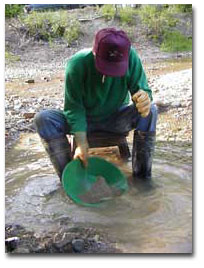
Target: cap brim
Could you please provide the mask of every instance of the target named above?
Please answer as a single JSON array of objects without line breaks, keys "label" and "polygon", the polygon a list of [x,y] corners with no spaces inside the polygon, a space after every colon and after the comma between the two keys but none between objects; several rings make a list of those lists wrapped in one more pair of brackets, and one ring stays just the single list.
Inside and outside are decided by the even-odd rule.
[{"label": "cap brim", "polygon": [[127,61],[115,62],[105,61],[102,59],[96,56],[95,60],[96,64],[96,67],[98,71],[104,75],[109,76],[117,77],[124,76],[128,68],[128,59]]}]

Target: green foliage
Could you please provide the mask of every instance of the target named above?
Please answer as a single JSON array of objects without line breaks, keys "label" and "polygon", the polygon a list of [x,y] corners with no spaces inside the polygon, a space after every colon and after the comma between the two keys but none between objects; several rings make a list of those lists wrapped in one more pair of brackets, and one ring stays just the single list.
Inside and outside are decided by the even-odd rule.
[{"label": "green foliage", "polygon": [[5,58],[7,62],[15,62],[20,60],[20,57],[16,55],[15,55],[7,50],[5,50]]},{"label": "green foliage", "polygon": [[39,39],[45,40],[50,42],[55,38],[59,38],[61,37],[65,39],[68,43],[69,46],[73,41],[77,39],[80,33],[80,23],[72,16],[68,16],[67,12],[65,10],[61,10],[55,12],[49,11],[41,13],[42,12],[33,12],[27,16],[22,16],[21,15],[20,20],[23,24],[28,30],[30,37],[34,36],[38,38]]},{"label": "green foliage", "polygon": [[[117,15],[122,24],[133,24],[133,20],[134,16],[136,13],[137,12],[136,9],[133,8],[128,6],[123,7],[119,7],[119,5],[115,5],[107,4],[108,5],[103,5],[100,9],[100,10],[102,14],[105,18],[107,20],[109,20],[114,19]],[[116,8],[117,6],[117,10]]]},{"label": "green foliage", "polygon": [[120,21],[125,24],[133,24],[134,22],[134,15],[137,14],[137,10],[131,7],[127,6],[124,7],[119,9],[119,13]]},{"label": "green foliage", "polygon": [[186,37],[179,32],[177,31],[173,31],[175,32],[166,32],[164,35],[164,39],[161,45],[161,50],[167,52],[173,52],[188,51],[192,51],[192,39],[190,39]]},{"label": "green foliage", "polygon": [[147,26],[147,35],[149,36],[156,42],[160,45],[161,43],[161,50],[167,52],[190,51],[192,50],[192,40],[186,37],[178,31],[172,31],[172,28],[176,26],[178,19],[173,18],[173,15],[182,12],[188,12],[192,11],[192,5],[182,5],[143,5],[139,10],[139,14],[143,23]]},{"label": "green foliage", "polygon": [[68,27],[67,26],[64,33],[64,37],[67,42],[68,45],[72,43],[73,40],[77,40],[79,36],[80,32],[80,23],[78,21],[74,20],[70,20]]},{"label": "green foliage", "polygon": [[143,5],[139,10],[139,14],[143,23],[147,26],[148,31],[148,35],[156,37],[157,37],[159,40],[167,28],[176,26],[176,24],[177,20],[173,18],[172,14],[169,12],[167,8],[161,6],[155,5]]},{"label": "green foliage", "polygon": [[19,14],[23,12],[23,9],[24,5],[20,4],[5,4],[5,17],[9,18],[18,16]]},{"label": "green foliage", "polygon": [[192,4],[176,4],[172,5],[168,5],[168,9],[175,13],[192,13]]},{"label": "green foliage", "polygon": [[115,14],[115,6],[110,4],[106,4],[108,5],[103,5],[100,10],[101,10],[102,15],[104,16],[106,20],[110,20],[114,18]]}]

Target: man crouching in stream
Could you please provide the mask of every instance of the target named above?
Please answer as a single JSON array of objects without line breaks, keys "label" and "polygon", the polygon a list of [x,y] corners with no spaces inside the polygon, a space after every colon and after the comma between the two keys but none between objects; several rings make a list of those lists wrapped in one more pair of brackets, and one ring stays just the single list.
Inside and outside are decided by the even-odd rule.
[{"label": "man crouching in stream", "polygon": [[71,148],[66,136],[68,134],[73,134],[77,145],[73,159],[79,158],[85,166],[87,165],[88,151],[87,133],[96,132],[105,132],[118,133],[122,134],[134,129],[134,133],[132,157],[132,161],[133,179],[149,180],[152,176],[152,161],[155,142],[157,111],[156,107],[152,102],[152,92],[148,85],[145,73],[141,62],[136,50],[132,47],[129,39],[124,31],[113,28],[106,28],[99,31],[95,36],[93,48],[79,51],[69,59],[66,67],[65,80],[65,90],[64,111],[56,110],[48,110],[42,111],[36,115],[35,120],[36,129],[39,134],[53,164],[57,173],[61,180],[63,170],[67,163],[72,160],[71,153]]}]

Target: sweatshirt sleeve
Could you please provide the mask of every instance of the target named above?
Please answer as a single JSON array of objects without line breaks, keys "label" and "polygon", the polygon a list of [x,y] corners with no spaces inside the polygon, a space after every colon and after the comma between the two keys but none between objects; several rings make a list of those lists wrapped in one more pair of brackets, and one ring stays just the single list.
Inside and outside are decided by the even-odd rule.
[{"label": "sweatshirt sleeve", "polygon": [[86,131],[87,128],[86,117],[85,109],[83,103],[84,83],[83,78],[84,80],[83,69],[82,64],[79,64],[79,68],[71,59],[67,64],[65,74],[65,86],[64,107],[64,114],[66,118],[68,123],[71,127],[71,133],[73,134],[76,132],[82,131]]},{"label": "sweatshirt sleeve", "polygon": [[140,59],[137,53],[134,48],[131,48],[130,52],[129,63],[129,77],[128,86],[131,93],[131,95],[132,95],[138,91],[140,89],[141,89],[147,92],[152,102],[153,98],[152,97],[152,92],[148,85],[147,78]]}]

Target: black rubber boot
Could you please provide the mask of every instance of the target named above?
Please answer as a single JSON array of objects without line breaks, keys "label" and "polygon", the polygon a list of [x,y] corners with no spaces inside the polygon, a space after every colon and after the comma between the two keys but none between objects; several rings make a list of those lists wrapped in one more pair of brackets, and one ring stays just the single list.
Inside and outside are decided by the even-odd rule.
[{"label": "black rubber boot", "polygon": [[156,132],[146,132],[136,131],[135,129],[134,134],[133,144],[132,159],[133,179],[151,180],[152,176],[152,166],[153,156],[155,145],[156,136]]},{"label": "black rubber boot", "polygon": [[61,181],[63,171],[67,163],[71,161],[72,159],[71,148],[66,137],[63,137],[61,138],[54,139],[47,141],[43,139],[42,138],[42,142],[45,148],[46,152],[47,152],[54,167]]}]

